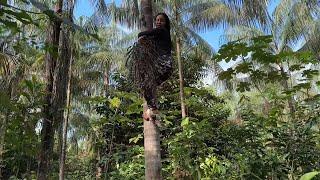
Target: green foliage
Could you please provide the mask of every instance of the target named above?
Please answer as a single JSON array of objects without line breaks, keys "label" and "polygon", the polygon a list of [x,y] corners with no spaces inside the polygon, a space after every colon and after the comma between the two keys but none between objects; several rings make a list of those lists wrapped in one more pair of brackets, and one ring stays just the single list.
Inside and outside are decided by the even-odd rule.
[{"label": "green foliage", "polygon": [[200,165],[201,171],[202,169],[204,173],[204,177],[200,179],[210,179],[211,177],[219,175],[222,176],[226,175],[227,168],[228,169],[231,165],[231,163],[227,161],[219,160],[214,156],[210,155],[209,156],[205,158],[205,159]]},{"label": "green foliage", "polygon": [[[251,88],[263,85],[266,86],[272,84],[276,84],[283,85],[290,77],[292,73],[299,74],[303,77],[299,79],[300,82],[290,88],[290,87],[283,88],[283,93],[289,94],[292,93],[310,89],[312,86],[312,82],[319,74],[319,70],[315,69],[306,69],[306,64],[310,63],[315,65],[318,63],[315,57],[311,53],[303,52],[284,51],[277,54],[272,54],[270,50],[271,46],[272,36],[260,36],[252,39],[248,44],[240,41],[229,42],[228,44],[222,46],[217,55],[215,55],[214,60],[218,62],[223,61],[229,62],[231,60],[240,62],[233,67],[229,68],[225,71],[221,72],[218,77],[221,80],[229,81],[237,78],[240,76],[246,76],[244,77],[250,81],[240,81],[237,85],[237,91],[241,92],[250,91]],[[265,68],[265,71],[260,70]]]},{"label": "green foliage", "polygon": [[95,170],[94,161],[89,159],[90,158],[83,158],[86,156],[79,156],[76,154],[71,154],[71,152],[67,159],[66,166],[66,179],[78,179],[83,180],[90,179],[94,179],[95,175],[94,172]]},{"label": "green foliage", "polygon": [[[316,96],[311,96],[295,103],[296,112],[294,116],[288,115],[286,104],[289,97],[286,90],[278,87],[288,77],[281,72],[274,70],[265,72],[256,68],[255,64],[250,61],[246,61],[226,71],[225,76],[230,78],[239,73],[249,73],[251,81],[238,83],[238,91],[247,93],[238,101],[238,120],[228,120],[230,113],[229,105],[225,99],[216,96],[212,90],[204,88],[185,87],[186,102],[188,109],[188,118],[180,119],[179,91],[177,87],[171,86],[172,80],[168,81],[162,86],[158,98],[161,111],[162,126],[161,130],[162,144],[162,157],[163,175],[165,179],[177,179],[181,178],[190,179],[259,179],[269,178],[278,179],[297,178],[310,171],[319,168],[320,163],[316,160],[320,158],[318,128],[320,111]],[[103,156],[110,165],[105,175],[112,179],[125,178],[130,179],[136,177],[144,178],[143,151],[136,152],[137,148],[142,148],[141,119],[141,100],[126,84],[125,77],[117,76],[119,89],[110,91],[109,97],[97,110],[108,120],[109,124],[103,127],[102,131],[111,132],[115,122],[117,126],[112,153]],[[264,56],[261,61],[261,66],[267,66],[266,59],[278,57],[288,58],[290,56],[297,58],[303,58],[307,62],[312,62],[312,57],[307,57],[305,53],[290,53],[278,55],[273,55],[264,51],[262,47],[267,47],[269,40],[261,37],[254,40],[253,44],[243,51],[249,50],[248,57],[253,54],[258,58]],[[310,89],[312,83],[305,82],[290,87],[290,96],[297,95],[305,88]],[[269,90],[258,93],[249,93],[257,82],[268,84]],[[299,69],[305,65],[296,63],[292,69],[297,69],[316,77],[316,72]],[[121,100],[118,111],[120,116],[114,116],[116,107],[109,104],[114,101],[118,105]],[[111,134],[105,136],[105,145],[110,144]],[[269,110],[264,113],[263,109]]]},{"label": "green foliage", "polygon": [[[247,44],[241,40],[224,44],[213,59],[217,62],[236,62],[235,65],[220,73],[218,79],[230,82],[237,79],[237,92],[229,92],[219,96],[209,87],[202,87],[200,81],[206,75],[207,65],[206,60],[211,51],[203,46],[195,46],[202,40],[190,31],[183,34],[192,34],[194,38],[187,37],[185,44],[188,49],[182,49],[182,58],[184,62],[185,98],[188,118],[181,119],[177,67],[172,77],[159,88],[158,97],[161,114],[161,140],[162,176],[166,179],[318,179],[320,166],[320,96],[319,91],[320,87],[318,61],[310,52],[294,52],[286,48],[276,53],[272,50],[274,44],[272,36],[261,36],[251,39]],[[113,54],[120,54],[113,40],[97,43],[97,37],[83,37],[79,35],[73,45],[75,57],[72,84],[72,100],[68,133],[68,147],[66,167],[66,179],[144,179],[142,99],[121,68],[121,57]],[[43,3],[35,1],[21,1],[22,6],[28,5],[28,8],[13,7],[0,0],[0,31],[2,52],[0,57],[13,57],[5,61],[1,59],[0,81],[7,86],[0,87],[0,102],[1,138],[3,147],[2,158],[4,179],[35,179],[37,166],[41,124],[44,102],[44,52],[50,52],[54,57],[58,47],[44,43],[47,20],[62,20]],[[55,146],[52,179],[58,179],[58,154]],[[63,21],[75,29],[84,31],[72,22]],[[25,11],[34,6],[42,13]],[[37,28],[29,31],[30,25]]]},{"label": "green foliage", "polygon": [[9,95],[1,93],[1,100],[5,100],[0,102],[0,114],[6,121],[2,122],[5,126],[5,134],[3,134],[5,138],[4,151],[4,177],[8,177],[12,174],[19,175],[18,178],[24,177],[27,178],[34,174],[33,170],[37,169],[37,157],[39,144],[38,143],[38,132],[36,132],[38,126],[38,122],[41,116],[41,111],[43,104],[43,86],[36,77],[33,77],[29,80],[23,80],[19,85],[17,95],[10,98]]},{"label": "green foliage", "polygon": [[5,1],[0,1],[0,5],[2,6],[0,14],[0,23],[10,30],[15,33],[20,32],[20,29],[17,22],[19,22],[26,25],[31,24],[37,25],[37,23],[33,21],[33,20],[29,14],[24,10],[20,9],[18,10],[10,5]]}]

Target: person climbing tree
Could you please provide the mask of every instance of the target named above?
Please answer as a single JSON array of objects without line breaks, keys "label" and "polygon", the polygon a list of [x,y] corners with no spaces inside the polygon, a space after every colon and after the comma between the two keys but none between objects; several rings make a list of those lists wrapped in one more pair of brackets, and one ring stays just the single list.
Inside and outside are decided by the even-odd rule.
[{"label": "person climbing tree", "polygon": [[155,18],[155,23],[156,27],[152,30],[140,32],[138,35],[138,42],[133,45],[129,50],[128,55],[128,64],[131,76],[133,80],[142,92],[143,95],[147,103],[148,109],[143,115],[144,120],[150,120],[153,114],[158,114],[158,108],[156,96],[157,91],[157,87],[159,86],[171,76],[172,72],[172,65],[171,46],[170,25],[170,21],[168,17],[165,13],[158,13]]}]

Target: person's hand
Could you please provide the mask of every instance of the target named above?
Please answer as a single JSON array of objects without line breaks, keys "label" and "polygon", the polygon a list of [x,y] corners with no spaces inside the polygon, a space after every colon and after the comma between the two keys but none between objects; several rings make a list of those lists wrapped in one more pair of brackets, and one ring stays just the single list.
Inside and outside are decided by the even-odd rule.
[{"label": "person's hand", "polygon": [[142,36],[138,38],[138,42],[143,42],[143,40],[144,40],[146,36]]}]

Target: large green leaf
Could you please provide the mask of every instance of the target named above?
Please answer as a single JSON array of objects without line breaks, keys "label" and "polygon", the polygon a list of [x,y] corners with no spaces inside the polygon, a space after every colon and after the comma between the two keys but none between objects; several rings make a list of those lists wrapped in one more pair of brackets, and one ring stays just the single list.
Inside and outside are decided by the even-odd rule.
[{"label": "large green leaf", "polygon": [[184,127],[188,125],[189,123],[189,118],[187,117],[188,118],[184,118],[181,123],[181,126]]},{"label": "large green leaf", "polygon": [[310,172],[303,175],[300,179],[301,180],[310,180],[314,178],[314,177],[320,173],[319,171],[313,171],[315,172]]}]

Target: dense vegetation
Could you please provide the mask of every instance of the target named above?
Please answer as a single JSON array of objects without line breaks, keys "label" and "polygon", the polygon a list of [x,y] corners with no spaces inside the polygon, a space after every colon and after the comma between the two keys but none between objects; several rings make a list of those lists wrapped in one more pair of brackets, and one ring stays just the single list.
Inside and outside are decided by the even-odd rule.
[{"label": "dense vegetation", "polygon": [[[153,1],[153,12],[166,11],[172,20],[172,39],[175,59],[182,62],[182,68],[175,62],[174,75],[159,88],[158,99],[161,112],[160,140],[161,146],[162,175],[164,179],[304,179],[319,178],[320,166],[320,77],[319,73],[320,51],[320,3],[316,0],[306,0],[252,1],[230,0],[168,1]],[[74,1],[63,0],[39,2],[34,0],[12,1],[0,0],[0,152],[0,179],[58,179],[62,169],[65,179],[143,179],[145,175],[142,108],[143,100],[137,89],[133,87],[125,67],[127,47],[133,43],[141,25],[141,1],[123,1],[121,7],[113,3],[108,4],[104,1],[93,1],[95,11],[92,17],[73,18]],[[216,53],[198,33],[215,28],[221,25],[225,28],[224,43]],[[183,99],[185,104],[186,118],[181,112],[181,80],[183,80]],[[131,33],[123,32],[123,26],[129,27]],[[212,84],[204,85],[204,79],[209,79]],[[176,50],[177,46],[182,47],[180,55]],[[65,162],[63,156],[66,152]]]}]

